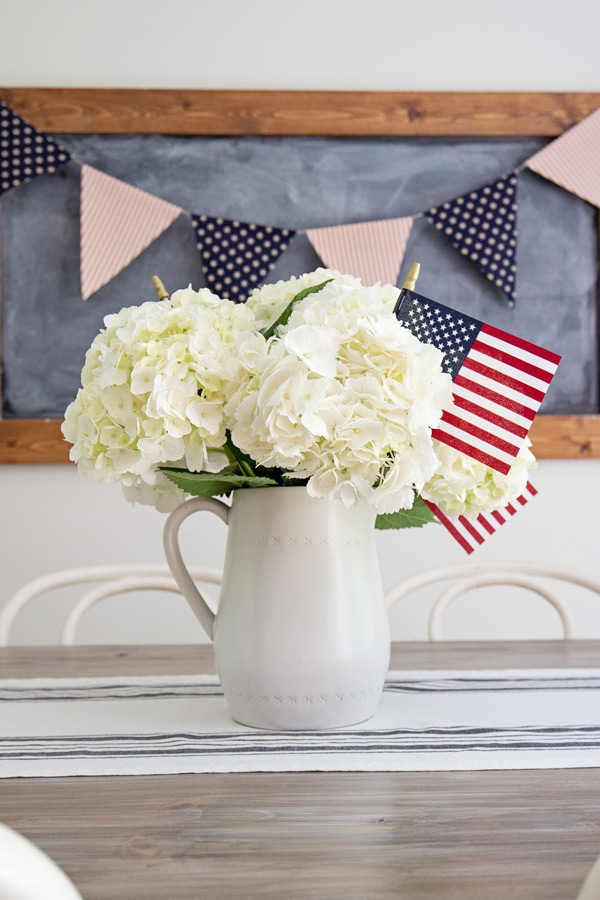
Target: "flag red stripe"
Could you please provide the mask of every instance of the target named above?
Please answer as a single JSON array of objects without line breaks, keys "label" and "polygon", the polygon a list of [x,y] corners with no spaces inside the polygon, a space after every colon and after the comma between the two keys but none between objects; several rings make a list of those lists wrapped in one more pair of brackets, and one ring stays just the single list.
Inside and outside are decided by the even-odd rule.
[{"label": "flag red stripe", "polygon": [[522,426],[515,423],[486,408],[474,403],[459,395],[453,394],[455,406],[459,407],[512,433],[516,436],[523,439],[528,435],[528,430]]},{"label": "flag red stripe", "polygon": [[524,405],[505,397],[498,393],[488,388],[482,386],[460,374],[453,380],[455,384],[505,408],[523,417],[532,421],[535,417],[536,411]]},{"label": "flag red stripe", "polygon": [[472,349],[495,359],[549,384],[553,378],[553,374],[506,352],[502,351],[479,340],[475,340]]},{"label": "flag red stripe", "polygon": [[483,514],[479,514],[477,520],[487,531],[491,536],[495,531],[494,527],[490,523]]},{"label": "flag red stripe", "polygon": [[503,462],[471,445],[458,439],[440,429],[432,429],[432,437],[444,443],[474,459],[504,474],[508,474],[510,467],[507,463]]},{"label": "flag red stripe", "polygon": [[545,393],[516,379],[482,364],[474,361],[467,357],[464,361],[461,370],[467,368],[479,374],[535,400],[539,403],[544,399]]},{"label": "flag red stripe", "polygon": [[560,362],[561,356],[532,343],[484,323],[479,334],[489,334],[494,337],[548,361],[556,365]]},{"label": "flag red stripe", "polygon": [[435,504],[425,500],[426,504],[447,530],[468,554],[472,553],[474,549],[460,533],[453,524],[441,511]]},{"label": "flag red stripe", "polygon": [[463,526],[475,540],[479,545],[484,544],[484,539],[469,520],[466,516],[460,516],[459,519],[460,522]]},{"label": "flag red stripe", "polygon": [[443,412],[442,421],[457,428],[466,433],[478,438],[493,447],[515,457],[519,450],[519,445],[514,445],[474,424],[463,419],[447,411]]},{"label": "flag red stripe", "polygon": [[[432,501],[423,500],[426,504],[450,534],[461,546],[469,554],[474,550],[476,545],[481,545],[489,535],[494,534],[498,526],[505,524],[508,520],[506,513],[513,516],[517,511],[511,503],[502,509],[494,511],[486,516],[481,512],[473,523],[464,515],[458,517],[459,526],[465,531],[466,535],[446,516],[442,512]],[[528,502],[524,492],[516,499],[521,506]],[[537,492],[529,482],[526,489],[533,495]],[[469,536],[473,538],[475,544],[470,543]],[[478,531],[475,523],[479,525],[482,530]]]}]

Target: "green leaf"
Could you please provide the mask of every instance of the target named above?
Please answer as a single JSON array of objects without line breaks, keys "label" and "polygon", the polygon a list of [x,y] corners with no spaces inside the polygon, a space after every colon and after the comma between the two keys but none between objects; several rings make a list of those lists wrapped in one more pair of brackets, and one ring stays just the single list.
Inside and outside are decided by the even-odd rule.
[{"label": "green leaf", "polygon": [[241,488],[255,488],[273,486],[277,486],[277,482],[272,479],[256,476],[247,476],[242,474],[228,473],[223,470],[217,473],[192,473],[185,470],[175,468],[161,467],[160,470],[175,484],[187,494],[204,497],[227,495],[233,490]]},{"label": "green leaf", "polygon": [[416,495],[412,509],[402,509],[395,513],[378,515],[376,519],[375,528],[383,530],[416,527],[422,527],[431,522],[437,522],[437,520],[432,512],[422,499]]},{"label": "green leaf", "polygon": [[294,304],[302,300],[307,296],[311,294],[319,291],[327,284],[334,279],[330,278],[318,285],[306,288],[295,295],[276,321],[263,332],[265,339],[271,338],[278,327],[286,324],[290,317]]},{"label": "green leaf", "polygon": [[233,443],[230,432],[226,431],[226,442],[222,449],[223,449],[230,460],[239,471],[243,474],[249,476],[255,475],[255,463],[249,456],[245,454]]}]

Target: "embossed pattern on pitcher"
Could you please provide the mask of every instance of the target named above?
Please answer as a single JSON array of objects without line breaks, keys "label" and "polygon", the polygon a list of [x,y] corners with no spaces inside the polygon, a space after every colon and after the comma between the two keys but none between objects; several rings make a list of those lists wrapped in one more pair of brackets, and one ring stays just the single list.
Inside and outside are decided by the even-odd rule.
[{"label": "embossed pattern on pitcher", "polygon": [[[232,716],[241,723],[255,727],[286,730],[334,728],[361,722],[373,715],[379,701],[389,662],[389,632],[374,536],[375,510],[363,500],[347,508],[338,500],[310,498],[305,487],[277,487],[234,491],[230,510],[219,501],[195,499],[173,514],[174,524],[165,526],[165,548],[172,570],[194,611],[214,639],[216,666]],[[176,530],[188,513],[205,508],[228,522],[228,539],[218,613],[214,618],[184,569],[176,539]]]}]

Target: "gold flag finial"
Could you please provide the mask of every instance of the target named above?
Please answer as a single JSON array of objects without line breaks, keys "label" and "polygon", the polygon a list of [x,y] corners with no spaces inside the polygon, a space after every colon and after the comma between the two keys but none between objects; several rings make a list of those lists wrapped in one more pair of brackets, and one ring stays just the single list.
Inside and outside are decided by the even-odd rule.
[{"label": "gold flag finial", "polygon": [[420,270],[420,263],[414,261],[411,265],[407,276],[402,288],[407,290],[414,291],[416,286],[416,282],[419,276]]},{"label": "gold flag finial", "polygon": [[158,300],[169,299],[169,294],[164,285],[162,281],[157,275],[152,277],[152,282],[158,296]]}]

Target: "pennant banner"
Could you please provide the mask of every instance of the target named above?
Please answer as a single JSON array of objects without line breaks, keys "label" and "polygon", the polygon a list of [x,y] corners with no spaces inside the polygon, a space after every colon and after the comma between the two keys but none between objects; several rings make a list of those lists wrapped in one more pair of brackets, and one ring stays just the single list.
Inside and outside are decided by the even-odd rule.
[{"label": "pennant banner", "polygon": [[431,431],[434,438],[502,473],[507,474],[529,430],[560,360],[560,356],[408,290],[402,290],[396,308],[397,318],[421,341],[431,343],[444,353],[443,368],[453,379],[453,409],[444,411],[440,427]]},{"label": "pennant banner", "polygon": [[117,275],[170,226],[184,210],[144,191],[103,173],[87,165],[82,165],[81,181],[80,261],[81,271],[81,288],[83,300],[87,299]]},{"label": "pennant banner", "polygon": [[500,510],[485,514],[480,514],[475,520],[462,516],[455,520],[448,519],[434,503],[423,500],[440,522],[465,551],[470,554],[502,525],[515,515],[518,510],[527,503],[529,499],[536,495],[537,491],[532,484],[528,482],[525,491],[512,503]]},{"label": "pennant banner", "polygon": [[[85,300],[118,274],[171,225],[185,210],[75,160],[82,167],[81,190],[81,273],[82,295]],[[493,182],[421,213],[467,259],[504,292],[511,306],[516,302],[517,175],[523,166]],[[207,283],[216,292],[237,301],[246,299],[253,289],[262,283],[296,234],[295,230],[195,214],[191,215]],[[309,229],[304,233],[326,266],[355,274],[368,286],[377,282],[396,284],[415,217],[407,217]],[[524,166],[600,208],[600,108],[527,160]],[[35,128],[0,100],[0,195],[41,175],[54,172],[72,159],[68,151],[48,135]]]},{"label": "pennant banner", "polygon": [[596,206],[600,208],[600,108],[580,122],[526,161],[526,167]]},{"label": "pennant banner", "polygon": [[314,249],[327,267],[357,276],[367,285],[372,285],[377,282],[396,284],[415,217],[404,217],[395,219],[384,220],[314,229],[310,229],[305,232]]},{"label": "pennant banner", "polygon": [[511,173],[493,183],[447,202],[424,213],[425,217],[467,258],[473,262],[486,276],[504,292],[510,304],[514,305],[516,298],[516,255],[517,177],[515,173]]},{"label": "pennant banner", "polygon": [[0,195],[12,188],[28,182],[41,175],[54,172],[69,162],[71,156],[64,148],[47,135],[40,132],[15,112],[4,102],[0,100]]},{"label": "pennant banner", "polygon": [[261,284],[296,234],[294,230],[201,215],[192,215],[192,222],[196,233],[197,245],[201,255],[204,274],[209,287],[220,296],[236,301],[245,300],[254,288]]}]

